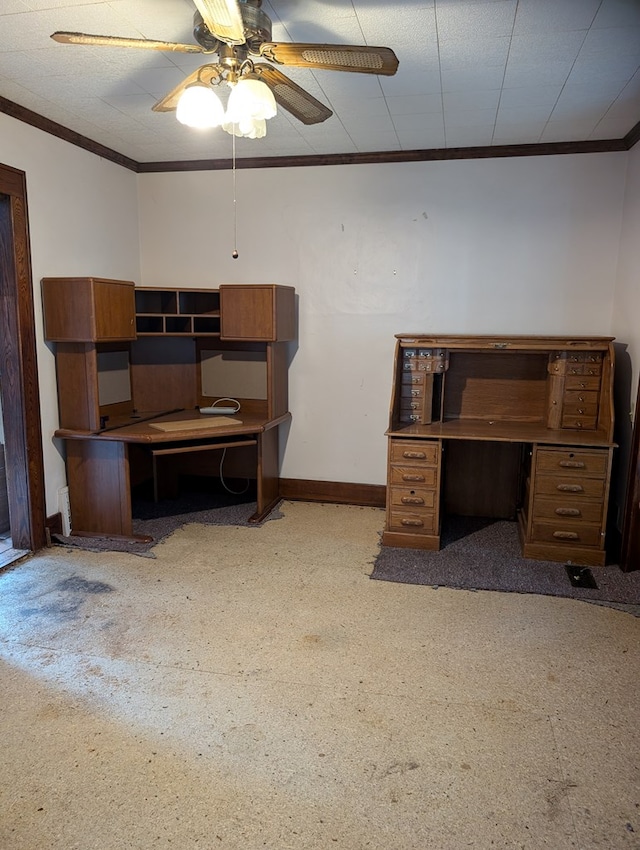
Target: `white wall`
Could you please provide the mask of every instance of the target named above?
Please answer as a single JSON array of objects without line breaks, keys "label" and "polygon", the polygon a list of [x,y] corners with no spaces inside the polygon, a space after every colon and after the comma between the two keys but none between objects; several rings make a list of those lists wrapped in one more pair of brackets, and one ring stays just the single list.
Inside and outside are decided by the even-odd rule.
[{"label": "white wall", "polygon": [[230,172],[194,172],[139,175],[141,284],[148,286],[211,286],[235,282],[278,282],[294,285],[299,295],[299,343],[292,360],[290,394],[293,422],[285,445],[283,477],[380,484],[385,483],[386,447],[384,433],[388,421],[394,335],[401,332],[452,333],[611,334],[627,153],[284,169],[239,170],[236,175],[237,245],[240,257],[234,261],[233,181]]},{"label": "white wall", "polygon": [[55,365],[51,346],[43,341],[40,279],[49,276],[100,276],[139,281],[139,249],[136,174],[0,113],[0,163],[26,172],[36,327],[45,470],[46,510],[49,516],[58,510],[57,491],[65,482],[63,449],[52,435],[58,425]]},{"label": "white wall", "polygon": [[[294,285],[299,295],[299,342],[292,356],[290,397],[293,421],[286,443],[282,473],[285,477],[381,484],[385,482],[385,430],[388,417],[394,334],[401,332],[612,334],[628,341],[637,376],[640,359],[636,274],[640,165],[638,152],[529,158],[283,169],[238,170],[236,179],[239,260],[234,260],[233,179],[229,172],[135,174],[0,113],[0,162],[26,171],[30,222],[48,515],[57,510],[57,489],[65,482],[61,448],[51,437],[58,423],[52,348],[43,342],[39,280],[46,275],[91,275],[134,280],[148,286],[216,286],[224,282],[280,282]],[[614,300],[623,211],[625,216],[615,307]],[[629,188],[624,196],[627,161]]]}]

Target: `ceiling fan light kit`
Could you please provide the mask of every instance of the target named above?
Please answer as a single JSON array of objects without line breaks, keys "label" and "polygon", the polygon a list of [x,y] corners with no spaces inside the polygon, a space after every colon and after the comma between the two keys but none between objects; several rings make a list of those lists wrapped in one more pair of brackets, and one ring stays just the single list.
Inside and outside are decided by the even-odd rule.
[{"label": "ceiling fan light kit", "polygon": [[[178,120],[189,126],[204,128],[219,126],[235,135],[261,139],[266,133],[264,121],[275,115],[276,103],[303,123],[309,125],[325,121],[333,114],[331,110],[277,69],[265,63],[254,64],[249,56],[265,59],[277,65],[392,76],[397,72],[398,60],[391,48],[333,44],[271,43],[271,20],[260,8],[262,0],[194,0],[195,11],[193,35],[198,44],[184,44],[147,39],[99,35],[74,32],[54,32],[51,37],[59,43],[147,49],[170,52],[218,54],[219,62],[202,66],[152,107],[157,112],[177,111]],[[226,115],[212,87],[223,81],[233,86]],[[180,107],[184,98],[187,103],[203,97],[203,107]],[[242,99],[249,87],[258,92],[249,104]],[[237,98],[244,103],[241,114],[234,102]],[[202,94],[210,91],[213,98]],[[240,89],[242,95],[233,96]]]},{"label": "ceiling fan light kit", "polygon": [[[176,114],[177,120],[188,126],[200,129],[205,129],[222,126],[224,130],[237,136],[252,138],[263,138],[266,134],[266,120],[275,116],[277,112],[276,100],[270,88],[256,76],[242,76],[235,81],[235,75],[229,74],[227,81],[232,88],[227,105],[226,114],[219,98],[210,86],[221,82],[224,77],[220,76],[208,83],[197,82],[187,86],[178,99]],[[252,63],[246,62],[249,67],[253,69]]]}]

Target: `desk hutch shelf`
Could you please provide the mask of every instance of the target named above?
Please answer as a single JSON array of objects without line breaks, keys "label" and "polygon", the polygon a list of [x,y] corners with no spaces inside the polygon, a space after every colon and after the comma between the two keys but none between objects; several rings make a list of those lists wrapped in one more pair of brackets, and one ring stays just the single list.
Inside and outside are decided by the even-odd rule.
[{"label": "desk hutch shelf", "polygon": [[397,336],[389,427],[387,509],[383,545],[431,549],[440,549],[442,517],[448,513],[517,520],[524,557],[598,566],[606,563],[605,537],[613,448],[613,384],[614,354],[612,337],[491,337],[401,335]]},{"label": "desk hutch shelf", "polygon": [[208,291],[188,289],[141,289],[135,290],[136,328],[136,336],[163,335],[220,336],[220,291]]}]

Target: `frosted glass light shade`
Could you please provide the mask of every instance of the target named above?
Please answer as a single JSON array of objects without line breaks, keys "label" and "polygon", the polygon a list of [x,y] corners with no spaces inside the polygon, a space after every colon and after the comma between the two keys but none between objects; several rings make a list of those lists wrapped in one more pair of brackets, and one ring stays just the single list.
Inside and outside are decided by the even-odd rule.
[{"label": "frosted glass light shade", "polygon": [[176,111],[177,120],[188,126],[200,129],[212,128],[220,125],[224,118],[224,109],[220,100],[211,87],[201,84],[194,84],[186,88],[179,98]]},{"label": "frosted glass light shade", "polygon": [[266,123],[265,119],[255,119],[250,118],[243,119],[238,122],[233,122],[225,120],[222,125],[222,129],[228,133],[239,137],[254,138],[263,138],[266,134]]},{"label": "frosted glass light shade", "polygon": [[265,83],[260,80],[243,77],[232,88],[227,105],[226,122],[239,123],[244,119],[250,118],[263,120],[274,117],[277,112],[276,102],[272,91]]}]

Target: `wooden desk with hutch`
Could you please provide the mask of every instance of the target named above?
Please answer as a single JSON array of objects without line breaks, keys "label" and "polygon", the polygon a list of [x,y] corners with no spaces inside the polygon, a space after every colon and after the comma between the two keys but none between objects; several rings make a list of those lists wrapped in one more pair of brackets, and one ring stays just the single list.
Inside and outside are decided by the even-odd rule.
[{"label": "wooden desk with hutch", "polygon": [[[54,436],[64,439],[73,533],[132,537],[131,487],[153,477],[156,495],[172,495],[176,489],[178,473],[218,476],[225,457],[225,475],[256,479],[257,510],[251,520],[262,520],[279,500],[279,427],[288,422],[287,342],[296,336],[295,289],[274,284],[222,285],[217,289],[136,288],[132,282],[92,278],[45,278],[42,282],[45,338],[55,342],[60,425]],[[242,405],[230,422],[216,415],[201,415],[198,410],[230,396]]]},{"label": "wooden desk with hutch", "polygon": [[518,520],[523,557],[596,566],[606,563],[605,536],[613,450],[613,387],[614,357],[612,337],[438,336],[399,334],[397,338],[388,438],[388,468],[386,522],[382,543],[388,546],[440,549],[442,516],[446,513]]}]

